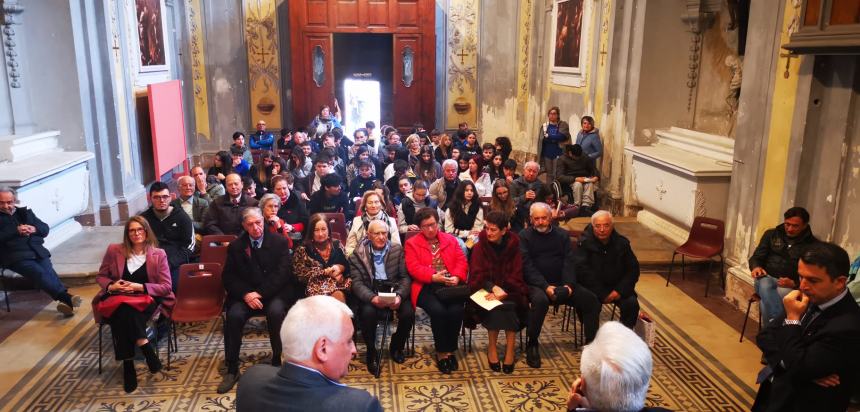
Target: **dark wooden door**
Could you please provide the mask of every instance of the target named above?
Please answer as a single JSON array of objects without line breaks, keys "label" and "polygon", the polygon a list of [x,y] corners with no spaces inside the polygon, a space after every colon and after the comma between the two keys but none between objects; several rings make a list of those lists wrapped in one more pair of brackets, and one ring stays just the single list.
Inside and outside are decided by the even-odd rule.
[{"label": "dark wooden door", "polygon": [[[392,92],[393,119],[394,127],[408,129],[418,121],[431,130],[435,123],[435,4],[434,0],[290,0],[290,39],[293,52],[291,58],[294,123],[299,126],[306,125],[318,112],[320,105],[333,103],[335,89],[333,63],[337,59],[333,55],[333,33],[385,33],[394,35]],[[319,75],[320,63],[324,73]],[[314,76],[315,62],[318,76]]]}]

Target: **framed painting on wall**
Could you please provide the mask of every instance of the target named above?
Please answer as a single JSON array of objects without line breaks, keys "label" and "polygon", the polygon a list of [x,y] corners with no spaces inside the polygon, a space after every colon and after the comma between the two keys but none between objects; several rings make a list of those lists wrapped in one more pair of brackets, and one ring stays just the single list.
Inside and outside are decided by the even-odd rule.
[{"label": "framed painting on wall", "polygon": [[580,87],[585,84],[586,70],[590,48],[591,5],[592,1],[586,0],[556,0],[553,4],[552,23],[552,59],[551,70],[553,83],[571,86]]},{"label": "framed painting on wall", "polygon": [[135,15],[139,54],[140,72],[162,71],[167,70],[167,61],[164,13],[163,0],[135,0]]}]

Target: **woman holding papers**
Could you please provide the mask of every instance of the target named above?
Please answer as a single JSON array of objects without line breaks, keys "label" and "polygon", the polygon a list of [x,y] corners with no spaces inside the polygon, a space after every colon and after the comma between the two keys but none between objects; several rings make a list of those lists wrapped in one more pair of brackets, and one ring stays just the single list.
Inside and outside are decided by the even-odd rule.
[{"label": "woman holding papers", "polygon": [[[488,362],[491,369],[509,374],[513,372],[515,360],[515,342],[516,332],[524,326],[528,307],[528,290],[522,275],[522,257],[519,247],[519,237],[513,232],[508,230],[508,219],[505,213],[498,211],[491,211],[486,216],[484,229],[479,235],[479,241],[472,250],[469,285],[473,295],[467,305],[467,321],[480,322],[488,331]],[[506,346],[503,366],[501,366],[496,346],[500,330],[505,330]]]}]

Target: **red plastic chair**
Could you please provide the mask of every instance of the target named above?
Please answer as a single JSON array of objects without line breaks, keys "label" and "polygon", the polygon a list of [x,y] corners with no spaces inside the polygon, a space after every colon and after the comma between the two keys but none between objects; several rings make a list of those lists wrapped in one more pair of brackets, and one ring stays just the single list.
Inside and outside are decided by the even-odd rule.
[{"label": "red plastic chair", "polygon": [[226,294],[222,281],[222,266],[217,263],[193,263],[180,266],[179,278],[176,296],[176,302],[171,314],[170,325],[172,332],[174,349],[178,347],[178,342],[176,332],[176,322],[184,323],[208,321],[222,315]]},{"label": "red plastic chair", "polygon": [[707,298],[709,292],[712,257],[716,256],[720,256],[720,278],[723,283],[723,287],[725,287],[723,275],[724,262],[723,255],[725,230],[723,221],[716,219],[704,217],[695,217],[688,240],[673,252],[672,262],[667,277],[666,285],[668,287],[676,254],[681,254],[682,258],[682,279],[685,278],[685,256],[701,259],[708,259],[709,263],[708,268],[708,278],[706,279],[705,296]]},{"label": "red plastic chair", "polygon": [[[322,213],[326,221],[328,222],[332,232],[330,235],[333,239],[337,239],[343,244],[345,244],[348,234],[346,227],[345,221],[345,217],[343,213]],[[309,230],[313,230],[312,228]]]},{"label": "red plastic chair", "polygon": [[203,236],[202,241],[200,259],[200,263],[217,263],[223,267],[226,263],[227,251],[227,245],[224,243],[228,244],[238,237],[234,235],[209,235]]}]

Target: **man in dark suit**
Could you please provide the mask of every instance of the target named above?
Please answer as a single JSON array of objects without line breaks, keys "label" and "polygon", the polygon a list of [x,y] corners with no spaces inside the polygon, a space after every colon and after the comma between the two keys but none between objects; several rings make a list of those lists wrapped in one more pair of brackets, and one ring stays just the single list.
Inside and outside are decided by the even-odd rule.
[{"label": "man in dark suit", "polygon": [[80,306],[82,299],[78,296],[70,294],[59,278],[52,265],[50,258],[51,254],[43,245],[49,231],[49,226],[35,216],[32,210],[25,207],[16,206],[18,201],[16,192],[8,187],[0,186],[0,262],[4,267],[22,275],[28,279],[58,302],[57,310],[65,316],[72,316],[76,307]]},{"label": "man in dark suit", "polygon": [[226,234],[239,235],[242,230],[242,214],[244,209],[248,207],[257,207],[258,201],[252,197],[243,194],[243,186],[239,174],[232,173],[225,178],[226,194],[214,200],[211,204],[204,220],[204,233],[215,235]]},{"label": "man in dark suit", "polygon": [[248,369],[237,390],[236,411],[306,411],[337,412],[382,411],[379,401],[366,391],[349,387],[339,382],[348,372],[350,359],[357,353],[353,340],[352,311],[344,304],[329,296],[319,295],[299,300],[289,312],[280,330],[286,362],[281,368],[265,365],[256,365]]},{"label": "man in dark suit", "polygon": [[246,208],[242,213],[242,224],[245,232],[229,245],[223,275],[223,281],[227,294],[227,311],[224,329],[225,359],[227,372],[217,389],[217,393],[225,393],[231,389],[239,379],[239,356],[244,325],[251,316],[264,314],[267,320],[270,340],[273,352],[271,363],[276,366],[281,366],[281,343],[279,328],[287,312],[294,302],[297,281],[292,270],[291,256],[288,252],[289,242],[286,238],[265,233],[263,215],[258,207]]},{"label": "man in dark suit", "polygon": [[860,367],[860,308],[846,288],[849,260],[847,252],[837,245],[821,242],[806,247],[798,262],[799,290],[790,291],[783,300],[785,316],[775,320],[758,335],[757,342],[767,362],[756,380],[761,384],[752,411],[846,411],[852,389],[856,386]]}]

